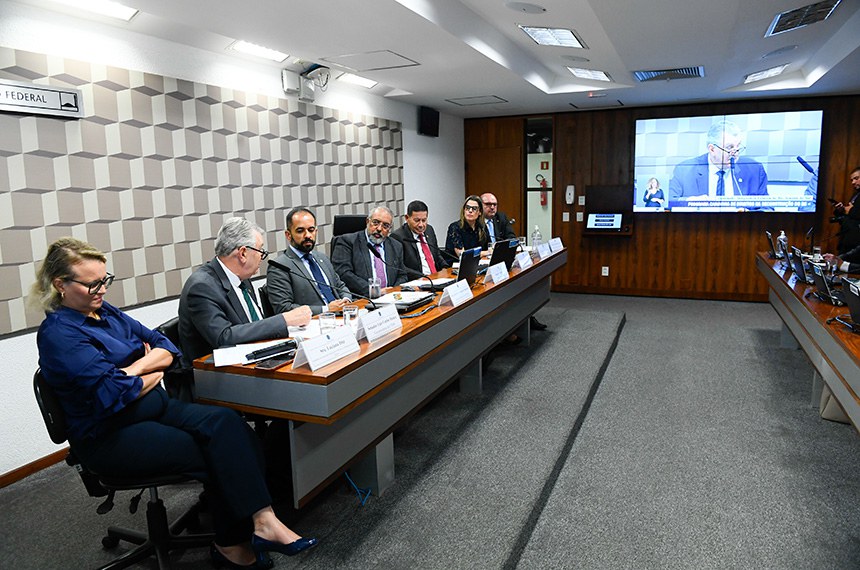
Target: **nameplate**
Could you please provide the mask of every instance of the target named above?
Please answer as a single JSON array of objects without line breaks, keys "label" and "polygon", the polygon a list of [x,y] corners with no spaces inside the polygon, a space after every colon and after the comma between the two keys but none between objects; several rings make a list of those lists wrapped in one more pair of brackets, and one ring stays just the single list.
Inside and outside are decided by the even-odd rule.
[{"label": "nameplate", "polygon": [[400,317],[394,304],[384,304],[380,309],[366,313],[359,318],[358,328],[356,332],[356,338],[360,339],[366,337],[369,342],[373,342],[391,332],[402,329],[402,323]]},{"label": "nameplate", "polygon": [[512,267],[517,267],[523,270],[532,267],[533,263],[529,252],[519,252],[516,256]]},{"label": "nameplate", "polygon": [[342,326],[318,336],[301,342],[294,357],[293,368],[297,368],[306,364],[314,371],[335,361],[346,356],[359,352],[360,348],[351,328]]},{"label": "nameplate", "polygon": [[557,237],[551,239],[549,243],[550,249],[552,253],[557,253],[563,249],[563,244],[561,238]]},{"label": "nameplate", "polygon": [[537,250],[538,260],[544,260],[552,255],[550,247],[548,243],[542,243],[538,246]]},{"label": "nameplate", "polygon": [[49,115],[80,118],[84,116],[81,91],[71,88],[46,86],[1,79],[0,84],[0,110],[28,114]]},{"label": "nameplate", "polygon": [[460,280],[449,286],[444,288],[442,296],[440,297],[439,306],[451,304],[454,308],[473,298],[473,295],[470,286],[466,280]]},{"label": "nameplate", "polygon": [[484,284],[491,284],[489,283],[497,284],[501,283],[509,279],[509,274],[506,266],[504,262],[500,262],[490,267],[487,272],[484,280]]}]

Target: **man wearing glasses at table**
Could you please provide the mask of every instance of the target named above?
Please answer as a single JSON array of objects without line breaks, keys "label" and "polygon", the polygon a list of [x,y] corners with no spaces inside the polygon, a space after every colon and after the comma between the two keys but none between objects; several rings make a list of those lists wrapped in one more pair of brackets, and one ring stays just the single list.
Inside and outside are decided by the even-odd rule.
[{"label": "man wearing glasses at table", "polygon": [[311,310],[307,304],[265,319],[250,278],[259,271],[260,263],[269,255],[264,246],[262,229],[244,218],[232,217],[225,221],[218,233],[215,243],[215,258],[197,269],[188,279],[183,288],[179,304],[179,331],[183,365],[190,367],[193,359],[211,353],[212,349],[263,340],[288,337],[288,326],[303,326],[311,320]]},{"label": "man wearing glasses at table", "polygon": [[669,184],[670,200],[717,200],[756,195],[767,195],[767,175],[763,166],[758,161],[742,155],[745,148],[743,144],[743,132],[734,122],[724,120],[712,124],[707,134],[707,153],[682,162],[676,166]]},{"label": "man wearing glasses at table", "polygon": [[382,289],[401,284],[409,280],[403,265],[403,247],[397,240],[388,238],[392,228],[393,215],[390,209],[379,205],[371,211],[366,220],[366,229],[356,232],[339,236],[332,252],[331,259],[337,273],[352,292],[361,295],[368,295],[369,278],[378,278]]}]

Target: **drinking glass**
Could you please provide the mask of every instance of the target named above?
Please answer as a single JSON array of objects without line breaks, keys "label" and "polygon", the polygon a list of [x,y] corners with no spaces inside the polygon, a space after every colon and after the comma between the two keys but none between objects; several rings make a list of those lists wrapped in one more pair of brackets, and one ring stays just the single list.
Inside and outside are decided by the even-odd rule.
[{"label": "drinking glass", "polygon": [[345,326],[349,326],[356,327],[357,322],[359,307],[355,305],[350,304],[343,307],[343,322]]},{"label": "drinking glass", "polygon": [[321,333],[326,334],[325,333],[335,329],[337,321],[335,313],[331,312],[324,312],[319,315],[320,328]]},{"label": "drinking glass", "polygon": [[381,283],[379,279],[375,277],[370,277],[372,278],[368,278],[368,295],[372,300],[381,296]]}]

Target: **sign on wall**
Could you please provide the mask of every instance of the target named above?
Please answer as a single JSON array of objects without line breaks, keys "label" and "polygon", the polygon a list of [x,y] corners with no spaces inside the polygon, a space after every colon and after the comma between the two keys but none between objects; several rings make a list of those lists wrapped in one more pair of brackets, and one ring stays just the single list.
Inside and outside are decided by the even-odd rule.
[{"label": "sign on wall", "polygon": [[0,79],[0,111],[4,111],[28,114],[36,114],[79,118],[83,116],[82,98],[81,91],[71,88],[63,88],[31,84],[2,79]]}]

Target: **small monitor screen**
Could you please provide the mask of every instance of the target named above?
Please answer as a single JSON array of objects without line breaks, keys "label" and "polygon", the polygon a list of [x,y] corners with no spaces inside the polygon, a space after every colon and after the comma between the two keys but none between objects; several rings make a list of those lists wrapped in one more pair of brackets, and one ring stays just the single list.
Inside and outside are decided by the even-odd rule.
[{"label": "small monitor screen", "polygon": [[588,216],[586,229],[590,230],[621,230],[622,214],[618,213],[590,213]]}]

